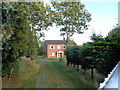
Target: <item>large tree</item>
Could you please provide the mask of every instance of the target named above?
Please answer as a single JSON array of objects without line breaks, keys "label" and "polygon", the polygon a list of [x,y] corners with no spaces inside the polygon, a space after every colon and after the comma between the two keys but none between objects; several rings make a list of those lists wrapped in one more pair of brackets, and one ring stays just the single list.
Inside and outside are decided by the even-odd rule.
[{"label": "large tree", "polygon": [[[50,8],[45,7],[43,3],[42,2],[38,3],[18,2],[3,2],[2,5],[2,32],[3,36],[2,41],[3,44],[2,49],[2,55],[3,69],[2,67],[3,72],[2,74],[3,76],[7,76],[7,75],[11,77],[11,76],[14,72],[15,74],[17,70],[18,71],[16,67],[18,67],[17,59],[21,56],[28,56],[32,59],[34,59],[37,54],[38,43],[37,39],[37,31],[40,31],[45,28],[53,24],[49,21],[50,20],[49,15],[50,17]],[[35,28],[36,24],[38,28]],[[47,12],[48,10],[49,12]],[[47,22],[48,19],[48,23]],[[32,29],[31,27],[32,25]],[[13,73],[11,73],[12,71]],[[43,8],[45,9],[42,9]],[[41,22],[43,23],[40,23]],[[41,25],[43,26],[40,26]]]},{"label": "large tree", "polygon": [[81,4],[80,0],[73,1],[69,0],[67,0],[64,2],[62,0],[58,1],[54,1],[52,2],[52,6],[53,6],[56,12],[54,19],[56,20],[54,20],[57,26],[61,26],[63,27],[60,29],[62,37],[63,35],[65,40],[66,40],[66,46],[69,41],[71,36],[73,36],[74,33],[79,33],[79,34],[84,32],[84,30],[86,30],[88,26],[88,22],[92,21],[91,20],[90,16],[92,15],[89,13],[88,12],[85,8],[85,5],[83,4]]},{"label": "large tree", "polygon": [[12,3],[1,3],[3,4],[2,7],[2,19],[3,17],[2,21],[3,25],[2,26],[3,33],[2,44],[3,42],[2,51],[2,59],[3,65],[2,69],[3,71],[2,75],[5,76],[7,75],[11,77],[11,75],[14,73],[15,74],[18,68],[16,68],[17,66],[15,65],[18,65],[18,61],[17,60],[20,56],[25,55],[26,51],[27,51],[26,46],[27,48],[27,36],[29,28],[29,23],[27,22],[27,18],[25,18],[25,14],[26,15],[23,11],[26,9],[22,8],[24,4],[22,3],[10,2]]},{"label": "large tree", "polygon": [[92,43],[91,41],[92,47],[92,51],[93,55],[92,56],[93,58],[96,62],[96,68],[98,72],[106,76],[108,75],[108,74],[115,66],[119,61],[120,59],[120,53],[119,55],[120,47],[120,43],[119,45],[120,39],[120,29],[119,27],[115,27],[113,30],[108,33],[107,37],[104,37],[104,38],[100,35],[96,36],[98,35],[92,34],[94,35],[90,38],[94,41]]},{"label": "large tree", "polygon": [[44,2],[29,2],[28,4],[28,2],[25,4],[28,9],[27,12],[28,10],[28,15],[31,28],[31,29],[38,40],[40,39],[40,37],[44,36],[43,30],[48,30],[50,25],[51,27],[53,23],[53,22],[52,18],[54,13],[54,11],[52,11],[50,6],[46,4],[45,6]]}]

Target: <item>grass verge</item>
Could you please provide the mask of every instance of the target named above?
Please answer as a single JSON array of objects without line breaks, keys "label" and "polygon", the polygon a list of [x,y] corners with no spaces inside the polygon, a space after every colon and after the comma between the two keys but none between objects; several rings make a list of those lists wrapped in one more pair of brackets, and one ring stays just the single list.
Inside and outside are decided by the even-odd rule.
[{"label": "grass verge", "polygon": [[74,68],[70,67],[72,66],[67,66],[65,62],[59,62],[59,60],[54,60],[50,61],[47,59],[43,60],[43,59],[38,57],[36,60],[32,61],[28,58],[22,58],[20,61],[20,68],[19,75],[16,77],[11,79],[7,78],[3,78],[3,88],[89,88],[87,89],[93,88],[97,88],[98,86],[97,82],[93,79],[90,77],[89,72],[86,72],[86,76],[83,72],[81,68],[80,71],[78,71]]},{"label": "grass verge", "polygon": [[2,83],[2,87],[5,88],[35,88],[36,82],[38,78],[39,72],[40,67],[39,64],[36,63],[32,61],[28,58],[25,58],[23,57],[19,60],[20,62],[19,75],[13,78],[8,79],[10,78],[3,78]]},{"label": "grass verge", "polygon": [[73,68],[69,66],[67,68],[65,64],[64,66],[62,62],[61,64],[57,62],[50,62],[53,63],[57,70],[59,70],[60,73],[65,77],[72,82],[73,86],[75,86],[77,88],[97,88],[97,86],[95,84],[94,80],[92,78],[88,77],[87,76],[82,73],[84,72],[78,71],[77,71]]}]

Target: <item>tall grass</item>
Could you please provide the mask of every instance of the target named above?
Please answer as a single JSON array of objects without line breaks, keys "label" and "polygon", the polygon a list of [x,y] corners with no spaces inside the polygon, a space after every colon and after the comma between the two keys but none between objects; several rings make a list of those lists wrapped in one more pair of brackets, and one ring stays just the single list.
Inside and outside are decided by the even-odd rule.
[{"label": "tall grass", "polygon": [[69,67],[71,66],[66,67],[66,65],[62,65],[62,63],[60,64],[57,62],[52,62],[55,66],[58,71],[59,69],[59,73],[60,71],[62,75],[63,73],[63,77],[64,76],[70,80],[74,85],[76,88],[97,88],[97,87],[93,79],[83,74],[83,72],[79,71],[79,72],[74,69],[75,68]]},{"label": "tall grass", "polygon": [[2,83],[3,88],[35,88],[36,82],[38,78],[39,71],[40,67],[39,64],[36,63],[32,61],[28,58],[23,58],[19,60],[20,64],[20,68],[19,66],[20,70],[18,76],[10,79],[8,78],[3,78],[3,85]]},{"label": "tall grass", "polygon": [[3,78],[3,88],[35,88],[42,87],[39,85],[43,85],[44,87],[51,88],[89,88],[87,89],[93,88],[97,88],[98,86],[98,82],[101,76],[95,71],[94,75],[95,77],[93,80],[90,76],[90,71],[87,71],[85,75],[80,67],[80,69],[78,72],[75,68],[66,65],[66,62],[59,62],[58,60],[50,61],[48,59],[44,59],[47,61],[45,61],[41,58],[37,57],[34,62],[32,61],[28,58],[21,58],[23,59],[19,60],[20,62],[20,68],[19,75],[16,77],[11,79],[5,78]]}]

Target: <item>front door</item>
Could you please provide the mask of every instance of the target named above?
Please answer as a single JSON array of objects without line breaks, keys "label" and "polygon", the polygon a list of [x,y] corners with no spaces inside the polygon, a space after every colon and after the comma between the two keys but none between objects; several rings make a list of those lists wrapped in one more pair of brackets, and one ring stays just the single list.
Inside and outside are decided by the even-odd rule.
[{"label": "front door", "polygon": [[58,58],[62,58],[62,53],[58,53],[61,55],[59,55],[60,57]]},{"label": "front door", "polygon": [[63,52],[62,51],[58,51],[56,54],[56,57],[59,58],[63,58]]}]

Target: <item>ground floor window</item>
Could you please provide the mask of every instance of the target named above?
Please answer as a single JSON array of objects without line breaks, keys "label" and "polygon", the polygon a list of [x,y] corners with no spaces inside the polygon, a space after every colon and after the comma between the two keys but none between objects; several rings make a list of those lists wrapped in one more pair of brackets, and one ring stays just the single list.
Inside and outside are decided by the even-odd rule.
[{"label": "ground floor window", "polygon": [[55,56],[55,54],[54,53],[50,53],[50,56]]}]

